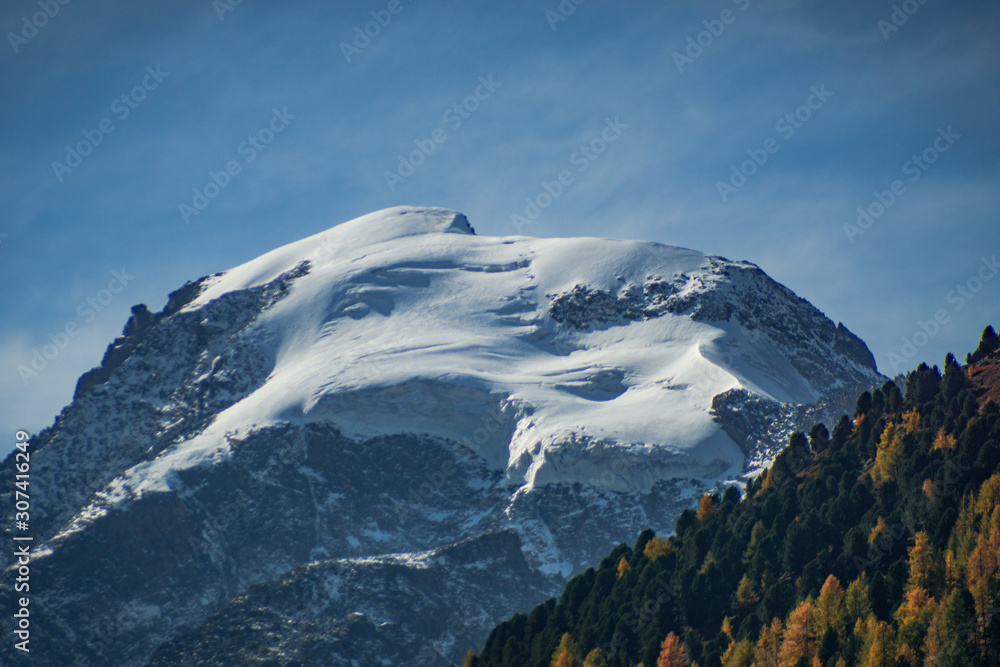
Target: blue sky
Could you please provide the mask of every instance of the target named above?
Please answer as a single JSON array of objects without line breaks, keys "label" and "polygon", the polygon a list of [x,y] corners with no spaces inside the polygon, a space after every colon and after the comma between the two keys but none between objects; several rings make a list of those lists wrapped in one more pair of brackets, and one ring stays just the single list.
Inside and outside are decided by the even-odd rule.
[{"label": "blue sky", "polygon": [[[643,238],[752,262],[864,338],[887,374],[972,349],[986,323],[1000,324],[1000,277],[991,262],[1000,251],[1000,91],[1000,7],[996,2],[876,1],[717,0],[706,2],[512,2],[405,0],[346,3],[183,0],[164,3],[9,0],[0,11],[0,90],[0,212],[0,411],[0,439],[47,426],[70,399],[78,375],[95,366],[137,302],[158,310],[183,282],[237,265],[268,250],[377,209],[402,204],[446,206],[466,213],[479,234]],[[20,372],[45,345],[62,343],[36,376]],[[564,170],[572,178],[552,200],[542,193]],[[428,150],[412,173],[398,164],[422,145]],[[859,206],[874,213],[865,230],[856,224]],[[212,199],[197,200],[214,173],[224,188],[207,188]],[[196,215],[180,207],[207,204]],[[535,216],[528,199],[544,205]]]}]

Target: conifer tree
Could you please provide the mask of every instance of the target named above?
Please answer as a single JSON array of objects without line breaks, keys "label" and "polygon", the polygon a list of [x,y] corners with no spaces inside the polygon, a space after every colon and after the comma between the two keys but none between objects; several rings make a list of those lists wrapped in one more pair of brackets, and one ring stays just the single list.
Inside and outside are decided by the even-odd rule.
[{"label": "conifer tree", "polygon": [[624,556],[622,556],[618,563],[617,568],[617,575],[619,579],[623,576],[629,567],[629,563],[628,559]]},{"label": "conifer tree", "polygon": [[979,345],[975,351],[967,357],[967,364],[976,363],[999,349],[1000,349],[1000,339],[992,326],[987,326],[982,335]]},{"label": "conifer tree", "polygon": [[578,659],[578,650],[574,641],[569,633],[564,633],[562,637],[559,645],[553,655],[551,663],[552,667],[577,667]]},{"label": "conifer tree", "polygon": [[867,639],[865,650],[865,658],[862,663],[863,667],[895,667],[895,652],[893,648],[893,634],[891,626],[883,621],[878,621],[871,617],[868,624]]},{"label": "conifer tree", "polygon": [[844,600],[845,592],[839,580],[832,573],[827,578],[813,607],[814,631],[815,636],[822,638],[828,628],[839,634],[843,634],[845,627],[847,614]]},{"label": "conifer tree", "polygon": [[845,594],[845,606],[847,613],[848,622],[852,623],[866,619],[871,614],[872,610],[871,602],[869,596],[869,588],[864,577],[862,577],[851,582]]},{"label": "conifer tree", "polygon": [[916,533],[914,545],[908,549],[909,580],[907,586],[907,590],[918,588],[929,590],[933,590],[935,579],[935,564],[937,556],[928,536],[924,531]]},{"label": "conifer tree", "polygon": [[675,633],[670,632],[661,644],[661,650],[657,662],[657,667],[684,667],[688,665],[687,650]]},{"label": "conifer tree", "polygon": [[872,477],[877,482],[884,482],[894,479],[904,456],[903,432],[895,423],[888,423],[883,431],[877,450],[875,465],[872,471]]},{"label": "conifer tree", "polygon": [[775,617],[770,624],[764,627],[755,646],[754,653],[758,667],[779,667],[781,647],[784,633],[784,628],[781,619]]},{"label": "conifer tree", "polygon": [[603,652],[600,648],[595,648],[587,655],[585,661],[584,659],[583,667],[607,667],[608,664]]},{"label": "conifer tree", "polygon": [[949,401],[958,397],[959,393],[970,386],[964,370],[958,363],[953,354],[949,353],[946,358],[942,380],[942,393],[945,400]]},{"label": "conifer tree", "polygon": [[779,657],[779,664],[784,667],[795,667],[800,660],[810,657],[814,651],[814,643],[810,627],[812,623],[812,603],[808,599],[798,604],[794,610],[790,613],[781,646]]},{"label": "conifer tree", "polygon": [[697,514],[697,518],[699,522],[703,522],[715,512],[715,505],[714,498],[709,494],[704,494],[699,502],[699,508]]}]

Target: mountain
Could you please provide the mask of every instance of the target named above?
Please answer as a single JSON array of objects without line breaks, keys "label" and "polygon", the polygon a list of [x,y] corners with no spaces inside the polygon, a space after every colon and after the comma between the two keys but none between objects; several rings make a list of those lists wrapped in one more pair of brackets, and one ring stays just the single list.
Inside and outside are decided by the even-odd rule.
[{"label": "mountain", "polygon": [[[665,528],[706,490],[768,464],[793,429],[841,414],[861,390],[884,382],[865,343],[752,265],[649,242],[476,236],[465,216],[448,210],[401,207],[367,215],[179,288],[158,313],[139,305],[98,366],[80,378],[74,398],[51,427],[31,438],[32,623],[37,630],[36,656],[58,664],[188,664],[241,656],[282,664],[445,664],[481,641],[497,620],[557,593],[564,582],[646,527]],[[0,657],[11,664],[23,657],[5,644]],[[0,596],[9,603],[16,597],[6,578]],[[1,467],[13,475],[13,455]]]},{"label": "mountain", "polygon": [[735,487],[701,498],[698,511],[686,510],[670,536],[643,531],[632,549],[623,543],[607,554],[599,566],[571,579],[560,596],[495,627],[479,655],[467,657],[462,667],[507,667],[677,665],[748,667],[755,665],[956,665],[1000,665],[1000,408],[997,403],[1000,358],[994,330],[989,327],[966,368],[949,355],[942,371],[922,365],[907,377],[905,398],[894,382],[860,396],[852,420],[844,415],[831,434],[823,427],[813,428],[809,438],[796,433],[766,474],[749,483],[742,498]]}]

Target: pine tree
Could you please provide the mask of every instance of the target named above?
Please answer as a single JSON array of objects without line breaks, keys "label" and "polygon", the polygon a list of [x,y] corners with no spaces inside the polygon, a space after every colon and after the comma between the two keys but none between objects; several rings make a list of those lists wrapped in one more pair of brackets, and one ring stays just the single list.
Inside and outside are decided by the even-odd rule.
[{"label": "pine tree", "polygon": [[811,450],[815,453],[819,453],[824,451],[829,447],[830,441],[830,435],[828,430],[824,424],[818,423],[809,431],[809,442]]},{"label": "pine tree", "polygon": [[957,397],[965,389],[971,387],[964,370],[958,363],[953,354],[949,353],[946,358],[942,380],[942,391],[944,399],[949,401]]},{"label": "pine tree", "polygon": [[979,361],[1000,349],[1000,339],[992,326],[987,326],[982,335],[979,345],[975,351],[967,357],[967,362],[971,364]]}]

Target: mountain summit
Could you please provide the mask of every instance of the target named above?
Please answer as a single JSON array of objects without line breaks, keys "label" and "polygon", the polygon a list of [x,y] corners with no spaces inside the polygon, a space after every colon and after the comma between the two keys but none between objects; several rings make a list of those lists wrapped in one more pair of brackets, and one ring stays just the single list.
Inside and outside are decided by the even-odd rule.
[{"label": "mountain summit", "polygon": [[32,567],[41,582],[33,601],[50,660],[82,657],[108,664],[244,662],[270,657],[328,664],[445,664],[479,641],[495,622],[552,594],[569,577],[648,526],[664,528],[704,490],[768,464],[791,429],[840,415],[861,389],[884,382],[865,343],[752,265],[650,242],[477,236],[464,215],[446,209],[399,207],[363,216],[177,290],[160,313],[139,306],[98,367],[81,378],[73,402],[31,443],[36,535]]}]

